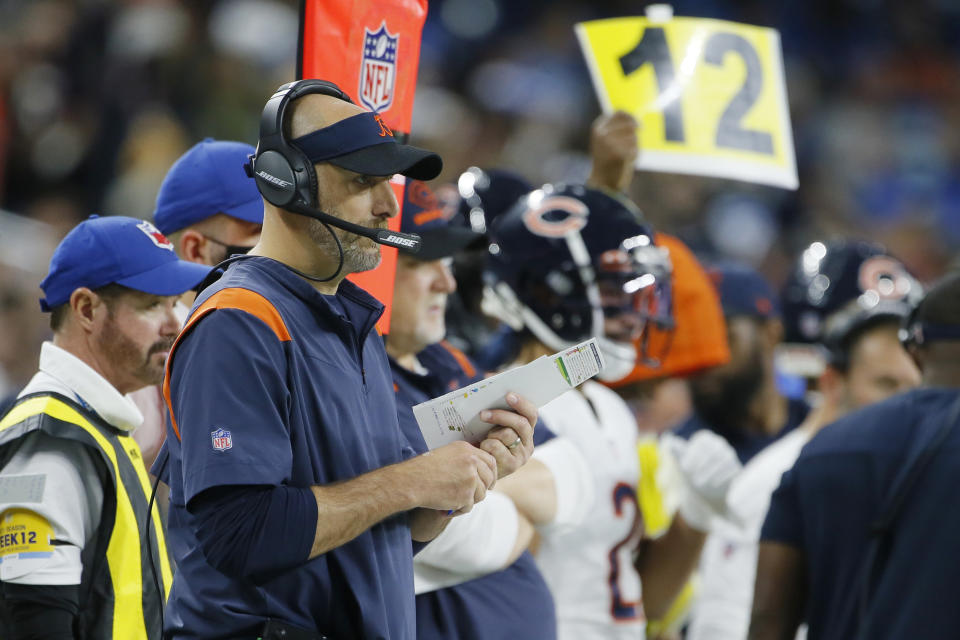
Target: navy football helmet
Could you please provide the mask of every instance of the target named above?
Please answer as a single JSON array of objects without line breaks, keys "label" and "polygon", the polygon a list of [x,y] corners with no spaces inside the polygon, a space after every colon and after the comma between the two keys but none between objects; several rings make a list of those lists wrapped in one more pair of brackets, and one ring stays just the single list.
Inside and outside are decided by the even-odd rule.
[{"label": "navy football helmet", "polygon": [[792,368],[805,375],[817,375],[827,361],[834,366],[845,367],[849,336],[869,324],[887,318],[904,319],[923,295],[922,287],[899,260],[891,256],[883,246],[872,242],[839,240],[828,242],[812,242],[801,254],[781,294],[785,327],[785,342],[789,350],[793,344],[794,357],[805,351],[808,357],[816,351],[827,358],[818,362],[815,358],[803,366],[797,367],[796,357]]},{"label": "navy football helmet", "polygon": [[639,337],[641,346],[650,322],[666,329],[672,328],[671,269],[668,252],[654,243],[653,232],[633,203],[612,193],[585,187],[556,184],[531,192],[494,221],[488,232],[491,241],[485,274],[484,309],[518,331],[526,329],[551,349],[560,350],[587,339],[597,337],[607,365],[599,377],[612,382],[630,373],[638,360],[638,349],[633,342]]},{"label": "navy football helmet", "polygon": [[498,347],[493,344],[505,336],[504,342],[511,342],[509,332],[501,331],[501,325],[483,314],[481,306],[484,285],[482,274],[488,247],[486,237],[487,227],[495,217],[511,207],[519,198],[533,190],[533,186],[518,174],[505,170],[470,167],[459,176],[457,182],[440,186],[436,192],[453,225],[462,226],[484,235],[476,242],[454,255],[453,268],[458,290],[449,295],[446,314],[447,340],[469,355],[487,370],[492,370],[503,364],[502,358],[509,357],[511,349]]},{"label": "navy football helmet", "polygon": [[460,198],[459,211],[463,219],[472,230],[478,233],[487,233],[487,229],[497,217],[506,211],[522,197],[533,190],[533,186],[518,174],[507,170],[495,169],[482,169],[478,167],[470,167],[457,178],[457,190]]}]

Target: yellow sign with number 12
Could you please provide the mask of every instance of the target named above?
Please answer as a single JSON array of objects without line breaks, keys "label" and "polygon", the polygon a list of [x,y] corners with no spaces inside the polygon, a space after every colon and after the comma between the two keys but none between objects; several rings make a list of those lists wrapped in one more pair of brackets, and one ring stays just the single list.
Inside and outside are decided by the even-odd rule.
[{"label": "yellow sign with number 12", "polygon": [[624,110],[635,116],[640,123],[638,169],[722,177],[797,189],[797,176],[778,32],[770,29],[711,19],[677,18],[655,22],[643,17],[631,17],[577,23],[576,31],[604,111]]}]

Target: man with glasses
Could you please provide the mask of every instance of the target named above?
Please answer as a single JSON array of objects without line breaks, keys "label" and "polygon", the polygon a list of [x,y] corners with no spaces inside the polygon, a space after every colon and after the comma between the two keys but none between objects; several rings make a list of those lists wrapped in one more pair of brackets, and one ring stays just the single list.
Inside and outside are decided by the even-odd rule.
[{"label": "man with glasses", "polygon": [[242,168],[247,159],[256,150],[248,144],[207,138],[194,146],[176,161],[165,177],[158,194],[154,214],[154,224],[174,243],[177,253],[181,259],[210,265],[214,265],[237,253],[246,253],[259,239],[263,216],[262,200],[253,180],[247,177]]},{"label": "man with glasses", "polygon": [[[249,251],[259,240],[263,217],[263,203],[254,181],[246,176],[242,166],[256,149],[245,143],[207,139],[193,146],[173,164],[161,184],[153,216],[156,227],[170,239],[179,258],[187,261],[213,266],[232,255]],[[144,416],[144,421],[134,435],[149,466],[158,453],[164,438],[164,403],[158,386],[150,386],[130,395]],[[185,321],[197,292],[186,291],[174,309],[181,326]]]}]

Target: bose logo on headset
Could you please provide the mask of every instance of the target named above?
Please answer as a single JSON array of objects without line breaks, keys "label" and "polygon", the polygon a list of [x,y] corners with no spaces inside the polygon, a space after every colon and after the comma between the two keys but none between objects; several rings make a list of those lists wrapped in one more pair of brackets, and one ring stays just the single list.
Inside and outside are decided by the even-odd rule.
[{"label": "bose logo on headset", "polygon": [[402,245],[402,246],[411,247],[417,246],[418,241],[408,238],[400,237],[392,234],[387,237],[383,239],[383,242]]},{"label": "bose logo on headset", "polygon": [[262,170],[256,171],[256,175],[260,177],[270,183],[282,188],[285,188],[293,186],[293,183],[283,180],[277,177]]}]

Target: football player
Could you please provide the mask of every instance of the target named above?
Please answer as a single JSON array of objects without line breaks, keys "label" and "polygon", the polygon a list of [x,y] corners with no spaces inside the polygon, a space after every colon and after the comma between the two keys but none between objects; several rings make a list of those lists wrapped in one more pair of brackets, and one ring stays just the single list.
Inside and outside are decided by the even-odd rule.
[{"label": "football player", "polygon": [[[563,485],[566,470],[547,455],[536,453],[524,472],[513,481],[500,481],[497,488],[512,497],[523,514],[538,526],[540,539],[537,562],[555,598],[560,639],[643,638],[646,616],[660,617],[683,587],[697,560],[709,519],[723,508],[726,489],[739,468],[734,451],[718,436],[706,432],[691,440],[678,461],[688,489],[670,530],[638,553],[645,529],[637,504],[638,467],[637,444],[639,435],[633,414],[616,392],[590,380],[541,408],[541,418],[550,429],[574,444],[590,464],[592,485],[582,489],[581,507],[588,510],[578,525],[554,523],[563,506],[554,500],[554,491]],[[522,335],[518,365],[573,345],[596,336],[606,365],[600,378],[618,381],[633,369],[639,353],[634,344],[651,325],[670,326],[670,263],[638,211],[629,201],[603,191],[577,186],[549,185],[531,193],[492,223],[486,308]]]},{"label": "football player", "polygon": [[505,363],[515,347],[514,337],[509,327],[484,314],[481,309],[483,286],[482,272],[487,252],[488,243],[484,237],[490,224],[520,198],[531,191],[533,187],[518,174],[507,170],[470,167],[458,177],[456,185],[447,185],[437,190],[437,196],[443,203],[453,226],[465,226],[481,236],[481,240],[469,245],[454,255],[452,267],[458,289],[449,296],[446,314],[447,340],[454,346],[473,358],[482,371],[493,371]]},{"label": "football player", "polygon": [[700,596],[688,636],[692,640],[743,640],[747,635],[753,594],[759,535],[771,496],[785,470],[792,466],[804,445],[821,428],[853,410],[919,385],[920,373],[898,340],[899,325],[921,293],[920,285],[899,262],[878,245],[864,242],[813,242],[801,254],[783,292],[786,332],[791,341],[790,353],[801,355],[799,363],[808,373],[819,362],[818,384],[820,403],[800,426],[750,460],[731,487],[728,502],[742,527],[717,519],[706,543],[702,559]]},{"label": "football player", "polygon": [[810,639],[877,640],[912,638],[935,640],[957,638],[960,611],[952,601],[960,557],[955,551],[960,528],[955,502],[960,452],[960,377],[957,366],[960,354],[960,275],[947,275],[930,290],[907,320],[902,334],[907,351],[922,373],[922,387],[857,410],[822,429],[805,447],[772,496],[762,530],[749,638],[756,640],[791,638],[802,618],[808,623]]}]

